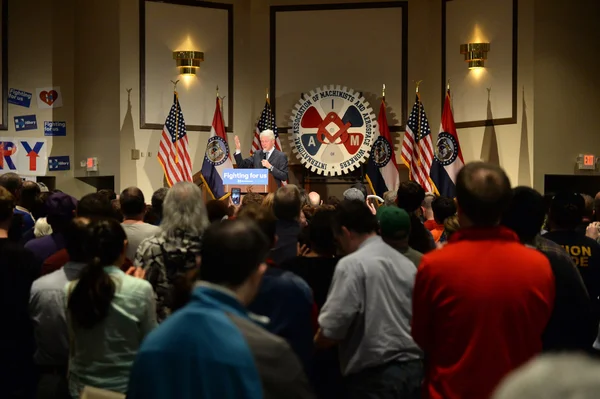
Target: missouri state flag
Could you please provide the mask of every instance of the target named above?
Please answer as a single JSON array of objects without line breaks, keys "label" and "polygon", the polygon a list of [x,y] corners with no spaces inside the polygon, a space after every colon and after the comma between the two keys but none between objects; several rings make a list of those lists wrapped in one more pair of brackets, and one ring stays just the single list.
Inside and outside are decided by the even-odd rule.
[{"label": "missouri state flag", "polygon": [[457,174],[464,165],[464,161],[461,150],[450,103],[450,91],[448,90],[446,94],[441,121],[440,131],[437,139],[435,155],[430,172],[430,176],[441,195],[453,198],[456,196],[456,189],[455,185]]},{"label": "missouri state flag", "polygon": [[220,97],[216,98],[216,106],[211,129],[211,133],[209,138],[201,171],[202,180],[213,199],[223,199],[229,195],[225,191],[223,183],[223,176],[224,170],[233,168],[230,156],[226,133],[220,105]]},{"label": "missouri state flag", "polygon": [[382,197],[385,191],[397,191],[399,184],[399,174],[392,140],[387,121],[385,99],[382,99],[378,117],[379,136],[375,141],[372,146],[367,166],[367,180],[372,191]]}]

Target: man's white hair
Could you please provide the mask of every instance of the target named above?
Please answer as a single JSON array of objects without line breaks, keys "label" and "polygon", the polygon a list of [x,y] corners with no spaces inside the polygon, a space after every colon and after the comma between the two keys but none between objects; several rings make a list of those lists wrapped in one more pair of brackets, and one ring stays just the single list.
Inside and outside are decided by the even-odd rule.
[{"label": "man's white hair", "polygon": [[600,387],[600,361],[578,354],[546,354],[538,357],[519,368],[508,376],[500,385],[492,398],[497,399],[594,399],[599,397]]},{"label": "man's white hair", "polygon": [[275,140],[275,136],[274,131],[273,131],[269,129],[262,131],[260,134],[260,138],[265,137],[267,137],[272,140]]}]

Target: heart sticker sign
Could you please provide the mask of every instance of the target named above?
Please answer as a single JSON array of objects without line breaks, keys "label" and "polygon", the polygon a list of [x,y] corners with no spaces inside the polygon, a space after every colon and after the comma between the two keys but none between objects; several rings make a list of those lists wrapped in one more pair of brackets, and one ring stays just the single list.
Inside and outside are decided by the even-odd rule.
[{"label": "heart sticker sign", "polygon": [[36,88],[37,96],[37,100],[38,108],[43,109],[63,107],[62,97],[60,87],[47,87],[45,88]]}]

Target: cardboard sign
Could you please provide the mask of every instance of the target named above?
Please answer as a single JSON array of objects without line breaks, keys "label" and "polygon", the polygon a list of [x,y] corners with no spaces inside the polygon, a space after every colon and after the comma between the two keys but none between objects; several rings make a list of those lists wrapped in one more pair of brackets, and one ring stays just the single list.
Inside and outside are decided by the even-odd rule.
[{"label": "cardboard sign", "polygon": [[268,185],[268,169],[225,169],[223,173],[223,185]]},{"label": "cardboard sign", "polygon": [[66,136],[66,122],[62,121],[44,121],[44,135],[47,136]]},{"label": "cardboard sign", "polygon": [[36,115],[24,115],[22,116],[14,116],[15,131],[33,130],[37,130],[37,122]]},{"label": "cardboard sign", "polygon": [[10,88],[8,95],[8,103],[29,108],[31,103],[32,94],[21,90]]},{"label": "cardboard sign", "polygon": [[46,139],[37,139],[13,137],[2,137],[0,140],[0,174],[12,172],[22,175],[31,176],[35,175],[37,176],[46,174],[46,166],[48,162],[48,147]]},{"label": "cardboard sign", "polygon": [[49,171],[63,171],[70,170],[70,160],[69,156],[54,156],[48,158],[48,167]]},{"label": "cardboard sign", "polygon": [[44,88],[36,88],[37,100],[38,108],[43,109],[58,108],[63,106],[62,96],[61,92],[60,87],[48,87]]}]

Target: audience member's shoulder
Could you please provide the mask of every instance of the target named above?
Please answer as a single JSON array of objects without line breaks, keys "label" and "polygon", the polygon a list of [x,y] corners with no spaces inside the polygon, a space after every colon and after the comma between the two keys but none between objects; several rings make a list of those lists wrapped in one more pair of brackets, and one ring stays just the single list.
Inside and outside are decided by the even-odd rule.
[{"label": "audience member's shoulder", "polygon": [[581,244],[583,245],[587,245],[595,249],[596,251],[600,251],[600,244],[595,240],[591,238],[586,236],[582,236],[581,239]]},{"label": "audience member's shoulder", "polygon": [[13,258],[17,257],[24,261],[34,261],[35,258],[33,253],[28,247],[7,239],[2,242],[2,257],[6,258],[9,256]]},{"label": "audience member's shoulder", "polygon": [[[65,281],[66,277],[64,277],[64,272],[62,268],[46,275],[40,277],[35,280],[32,285],[31,289],[31,293],[49,290],[58,290],[63,291],[64,287],[64,279]],[[57,285],[56,282],[61,282],[63,285]]]},{"label": "audience member's shoulder", "polygon": [[244,336],[253,351],[261,354],[266,357],[270,357],[274,360],[282,356],[291,350],[285,339],[271,333],[251,320],[241,317],[233,315],[229,315],[230,319],[237,327]]},{"label": "audience member's shoulder", "polygon": [[144,295],[147,294],[153,290],[152,285],[145,279],[132,276],[122,273],[123,281],[131,288],[127,290],[130,294],[136,293]]},{"label": "audience member's shoulder", "polygon": [[148,237],[141,241],[141,242],[137,249],[136,256],[153,256],[152,252],[160,249],[160,235],[156,233],[156,235]]},{"label": "audience member's shoulder", "polygon": [[305,280],[296,274],[288,270],[280,269],[282,268],[270,267],[263,277],[263,284],[270,284],[271,286],[276,285],[277,289],[282,293],[296,293],[300,292],[310,298],[312,298],[312,292],[309,286],[305,281]]}]

